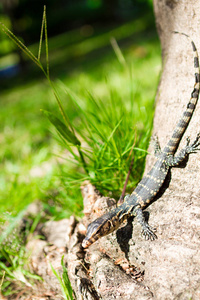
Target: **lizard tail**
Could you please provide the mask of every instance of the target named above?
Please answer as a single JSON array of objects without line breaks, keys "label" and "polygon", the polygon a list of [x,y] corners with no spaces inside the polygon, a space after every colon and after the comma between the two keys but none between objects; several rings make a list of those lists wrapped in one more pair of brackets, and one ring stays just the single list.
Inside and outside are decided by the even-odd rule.
[{"label": "lizard tail", "polygon": [[165,153],[170,154],[174,154],[185,131],[190,121],[198,100],[199,95],[200,79],[199,61],[198,54],[196,47],[193,41],[191,41],[194,55],[194,61],[195,77],[195,81],[194,88],[191,94],[191,97],[186,109],[183,114],[176,127],[173,133],[171,138],[166,146],[163,151]]}]

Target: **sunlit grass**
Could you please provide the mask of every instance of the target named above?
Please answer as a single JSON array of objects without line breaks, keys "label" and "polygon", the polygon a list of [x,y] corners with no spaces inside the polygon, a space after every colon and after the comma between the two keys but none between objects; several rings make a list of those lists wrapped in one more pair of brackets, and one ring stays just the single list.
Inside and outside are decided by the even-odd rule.
[{"label": "sunlit grass", "polygon": [[[54,190],[56,181],[56,188],[60,193],[57,199],[62,205],[66,203],[66,208],[71,207],[68,214],[73,212],[73,205],[69,207],[64,195],[63,178],[58,177],[58,168],[66,169],[69,164],[62,161],[62,165],[57,165],[54,154],[67,158],[63,150],[55,140],[49,129],[48,120],[40,113],[40,108],[50,111],[58,111],[54,97],[47,83],[44,79],[39,82],[30,82],[12,89],[1,94],[1,132],[0,136],[1,144],[0,154],[3,162],[0,169],[2,181],[0,186],[1,192],[1,210],[18,211],[25,205],[39,198],[46,199],[46,194],[49,194],[48,190]],[[113,129],[116,125],[112,115],[112,100],[117,106],[126,102],[125,106],[128,111],[134,110],[134,115],[130,132],[126,128],[126,132],[133,139],[136,127],[139,141],[137,146],[143,149],[147,149],[153,115],[153,108],[154,98],[160,67],[160,53],[158,41],[153,38],[138,44],[122,45],[123,50],[129,69],[124,68],[118,61],[112,48],[103,56],[99,55],[99,59],[88,60],[87,64],[76,65],[67,73],[61,75],[62,82],[80,99],[79,104],[82,109],[91,113],[95,109],[94,104],[91,100],[89,94],[93,96],[95,101],[110,102],[109,111]],[[62,101],[72,121],[80,127],[80,119],[74,105],[65,92],[63,86],[60,90]],[[80,193],[76,190],[74,204],[78,206],[80,210],[82,206]],[[140,167],[134,171],[137,175],[134,184],[141,177],[144,159]],[[15,194],[12,190],[16,191],[19,187],[20,192]],[[58,79],[57,87],[61,86]],[[141,157],[145,153],[140,153]]]}]

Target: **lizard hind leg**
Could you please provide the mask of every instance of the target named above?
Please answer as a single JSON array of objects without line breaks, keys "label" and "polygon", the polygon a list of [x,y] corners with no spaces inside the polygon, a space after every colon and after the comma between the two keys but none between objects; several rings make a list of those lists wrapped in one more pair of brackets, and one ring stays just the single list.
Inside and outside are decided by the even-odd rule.
[{"label": "lizard hind leg", "polygon": [[136,216],[137,220],[140,224],[142,228],[142,235],[144,236],[145,240],[153,240],[157,239],[157,237],[155,233],[156,229],[151,227],[147,222],[144,217],[144,215],[142,209],[138,205],[134,210],[134,215]]}]

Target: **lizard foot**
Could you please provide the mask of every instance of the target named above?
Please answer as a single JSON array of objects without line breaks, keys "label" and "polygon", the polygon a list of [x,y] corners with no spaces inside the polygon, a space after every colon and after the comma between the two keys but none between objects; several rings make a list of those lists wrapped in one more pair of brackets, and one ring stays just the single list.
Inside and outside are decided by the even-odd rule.
[{"label": "lizard foot", "polygon": [[189,137],[187,137],[186,152],[188,154],[189,154],[198,150],[200,150],[199,145],[200,147],[200,133],[198,133],[196,138],[192,144],[190,146],[190,141]]},{"label": "lizard foot", "polygon": [[145,240],[155,240],[157,237],[155,233],[153,233],[157,230],[153,228],[147,223],[147,222],[144,217],[142,210],[140,206],[137,206],[135,209],[134,213],[137,218],[137,219],[140,224],[142,228],[142,235],[144,236]]},{"label": "lizard foot", "polygon": [[143,225],[142,234],[144,236],[145,240],[153,240],[157,239],[157,235],[154,233],[156,230],[156,229],[151,227],[151,226],[146,223]]}]

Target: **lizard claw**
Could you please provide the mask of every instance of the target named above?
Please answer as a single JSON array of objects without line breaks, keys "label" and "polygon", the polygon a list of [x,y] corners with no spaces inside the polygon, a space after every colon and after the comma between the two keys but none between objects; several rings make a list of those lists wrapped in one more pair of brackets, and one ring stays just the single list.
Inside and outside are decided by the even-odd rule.
[{"label": "lizard claw", "polygon": [[143,228],[142,233],[143,237],[144,235],[145,240],[153,240],[157,239],[157,235],[154,233],[156,230],[156,229],[151,227],[150,225],[146,224],[145,225]]},{"label": "lizard claw", "polygon": [[187,142],[186,147],[187,154],[189,154],[198,150],[200,150],[199,145],[200,147],[200,133],[198,133],[195,140],[194,141],[190,146],[189,144],[190,140],[191,139],[187,138]]}]

